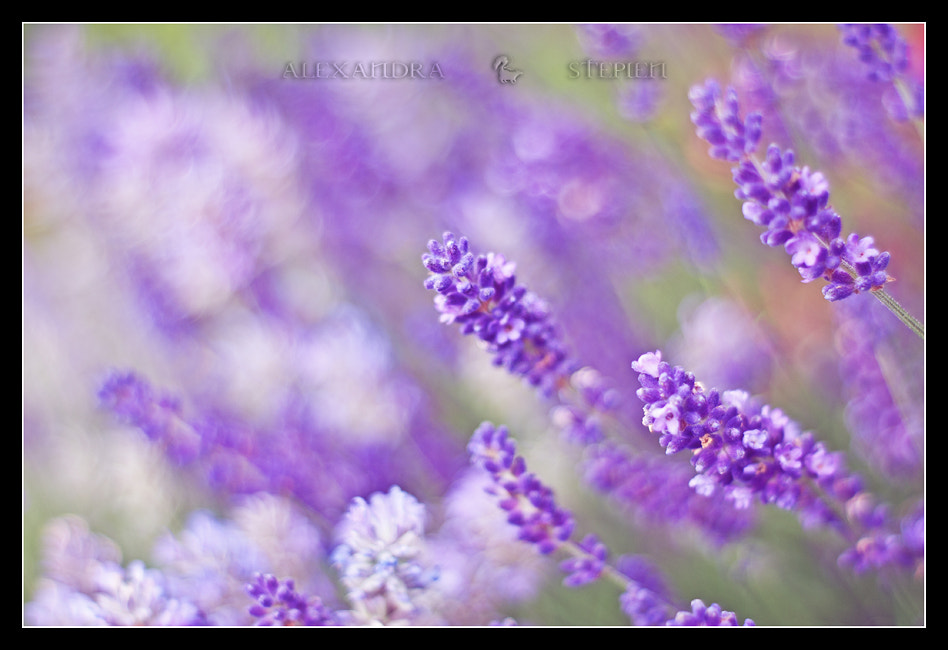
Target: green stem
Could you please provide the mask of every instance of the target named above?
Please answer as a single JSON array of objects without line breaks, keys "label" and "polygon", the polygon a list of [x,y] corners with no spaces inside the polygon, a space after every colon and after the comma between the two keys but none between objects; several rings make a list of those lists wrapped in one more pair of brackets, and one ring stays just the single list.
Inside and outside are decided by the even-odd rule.
[{"label": "green stem", "polygon": [[[912,94],[909,84],[903,78],[897,78],[894,82],[894,86],[909,114],[913,114],[915,108],[915,98]],[[912,117],[911,122],[920,137],[924,140],[924,121],[920,118],[916,117]]]},{"label": "green stem", "polygon": [[908,327],[914,332],[923,340],[925,339],[924,325],[920,322],[889,294],[883,289],[879,289],[870,292]]}]

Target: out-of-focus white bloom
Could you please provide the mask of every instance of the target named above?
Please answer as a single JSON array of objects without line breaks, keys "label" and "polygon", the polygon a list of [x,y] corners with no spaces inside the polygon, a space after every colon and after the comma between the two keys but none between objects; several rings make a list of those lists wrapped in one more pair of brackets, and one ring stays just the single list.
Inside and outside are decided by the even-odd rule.
[{"label": "out-of-focus white bloom", "polygon": [[337,530],[337,535],[342,544],[332,553],[332,562],[339,570],[342,584],[353,607],[349,614],[355,624],[407,624],[425,613],[417,598],[437,577],[437,572],[419,562],[425,549],[424,530],[426,515],[425,506],[395,485],[387,494],[375,493],[367,501],[359,496],[355,498]]}]

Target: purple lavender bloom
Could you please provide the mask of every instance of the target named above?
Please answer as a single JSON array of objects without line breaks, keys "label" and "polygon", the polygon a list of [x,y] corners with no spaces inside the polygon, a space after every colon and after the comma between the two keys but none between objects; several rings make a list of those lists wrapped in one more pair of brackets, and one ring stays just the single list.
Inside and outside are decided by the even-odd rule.
[{"label": "purple lavender bloom", "polygon": [[315,596],[309,597],[298,592],[292,579],[278,580],[274,575],[256,573],[252,582],[246,585],[247,593],[256,601],[248,610],[251,615],[257,619],[254,626],[336,626],[342,624],[336,614],[322,603],[321,599]]},{"label": "purple lavender bloom", "polygon": [[[707,607],[701,599],[696,599],[691,602],[692,609],[690,612],[682,611],[676,614],[675,618],[667,622],[667,626],[739,626],[738,620],[734,612],[724,611],[716,602]],[[755,626],[754,621],[746,618],[742,626]]]},{"label": "purple lavender bloom", "polygon": [[742,121],[736,91],[731,87],[723,94],[717,82],[709,79],[704,85],[695,85],[688,94],[696,110],[692,114],[698,135],[712,145],[709,155],[733,162],[732,175],[738,187],[734,195],[744,202],[742,210],[746,219],[764,228],[760,241],[771,247],[783,246],[806,283],[822,277],[830,283],[822,288],[826,300],[837,301],[856,293],[878,290],[893,279],[885,272],[890,256],[872,247],[872,239],[851,235],[845,240],[840,238],[841,220],[829,204],[829,185],[822,173],[795,165],[794,152],[770,145],[762,162],[753,157],[761,134],[761,115],[755,112]]},{"label": "purple lavender bloom", "polygon": [[696,381],[694,375],[661,360],[661,352],[645,353],[632,365],[642,385],[637,394],[645,404],[643,422],[656,434],[668,454],[690,449],[696,474],[690,484],[697,492],[710,495],[720,491],[739,508],[748,508],[754,500],[797,512],[804,526],[827,525],[837,529],[847,539],[861,541],[841,556],[840,563],[852,565],[858,570],[867,566],[907,565],[898,552],[887,547],[879,551],[881,541],[892,542],[892,526],[885,506],[863,489],[861,478],[847,471],[842,453],[832,452],[778,409],[755,403],[746,392],[709,390]]},{"label": "purple lavender bloom", "polygon": [[430,253],[423,255],[422,261],[430,273],[424,287],[437,291],[435,302],[443,323],[460,323],[462,333],[476,335],[493,355],[494,364],[503,367],[513,374],[520,375],[548,395],[562,386],[576,366],[568,357],[560,335],[550,316],[549,309],[545,302],[516,282],[514,274],[515,264],[494,253],[475,256],[466,237],[455,238],[451,232],[445,232],[441,243],[431,239],[428,246]]},{"label": "purple lavender bloom", "polygon": [[891,24],[844,24],[839,26],[843,43],[857,50],[859,60],[865,65],[867,77],[872,80],[886,82],[891,81],[905,72],[909,64],[907,43]]},{"label": "purple lavender bloom", "polygon": [[519,528],[518,538],[534,545],[541,554],[550,554],[569,538],[573,531],[574,521],[572,514],[556,505],[552,490],[546,486],[533,474],[527,472],[526,463],[522,456],[516,456],[516,444],[509,436],[506,426],[497,427],[485,421],[475,431],[469,443],[468,448],[472,463],[488,471],[494,482],[489,491],[497,497],[499,506],[508,513],[507,521]]},{"label": "purple lavender bloom", "polygon": [[559,327],[553,319],[546,303],[523,286],[516,284],[514,263],[495,253],[474,255],[466,237],[458,238],[446,231],[443,244],[431,239],[428,253],[421,258],[429,273],[425,286],[436,291],[435,305],[444,323],[460,322],[462,334],[475,334],[482,344],[493,356],[493,363],[524,379],[546,397],[553,397],[557,402],[550,417],[567,438],[584,445],[603,439],[602,418],[619,408],[617,392],[605,381],[597,370],[579,365],[568,351]]},{"label": "purple lavender bloom", "polygon": [[735,162],[755,151],[761,137],[762,116],[758,113],[753,113],[741,121],[739,113],[739,104],[736,91],[729,87],[724,93],[716,81],[708,79],[703,86],[694,85],[689,92],[689,98],[696,109],[691,114],[691,121],[696,125],[698,135],[712,145],[708,154],[713,158]]},{"label": "purple lavender bloom", "polygon": [[814,481],[823,492],[844,502],[855,495],[851,477],[845,473],[840,455],[831,453],[809,433],[802,433],[797,425],[776,408],[755,405],[747,394],[741,391],[706,390],[692,374],[661,360],[660,352],[643,354],[633,365],[642,386],[636,394],[645,402],[643,423],[659,436],[660,443],[669,455],[687,449],[692,452],[692,463],[697,473],[690,485],[699,493],[711,495],[719,491],[738,508],[747,508],[753,498],[785,508],[803,511],[803,519],[838,525],[843,524],[830,507],[807,485]]}]

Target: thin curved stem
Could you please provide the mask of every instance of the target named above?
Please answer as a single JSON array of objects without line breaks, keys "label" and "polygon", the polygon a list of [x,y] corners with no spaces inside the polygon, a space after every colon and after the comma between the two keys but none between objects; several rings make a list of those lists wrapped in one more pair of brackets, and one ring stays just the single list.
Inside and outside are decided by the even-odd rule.
[{"label": "thin curved stem", "polygon": [[879,289],[870,292],[897,317],[923,340],[925,339],[924,325],[911,314],[889,294],[883,289]]},{"label": "thin curved stem", "polygon": [[[869,291],[873,295],[900,320],[923,340],[925,339],[924,325],[918,320],[889,294],[888,294],[882,286]],[[843,260],[839,266],[848,273],[851,277],[856,278],[858,274],[851,264]],[[816,238],[824,248],[828,248],[828,245],[821,237],[817,236]]]}]

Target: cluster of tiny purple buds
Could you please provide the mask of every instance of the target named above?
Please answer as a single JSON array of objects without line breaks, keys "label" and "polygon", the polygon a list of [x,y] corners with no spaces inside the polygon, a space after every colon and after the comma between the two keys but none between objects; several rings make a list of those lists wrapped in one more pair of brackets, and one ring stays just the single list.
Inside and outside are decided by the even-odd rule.
[{"label": "cluster of tiny purple buds", "polygon": [[[723,611],[716,602],[707,607],[701,599],[696,599],[691,602],[692,612],[681,611],[673,619],[667,622],[667,626],[739,626],[735,612]],[[742,626],[755,626],[754,621],[746,618]]]},{"label": "cluster of tiny purple buds", "polygon": [[778,409],[754,404],[744,391],[706,390],[692,374],[661,360],[661,352],[645,353],[632,365],[642,386],[636,393],[645,404],[643,421],[658,437],[667,454],[690,449],[696,474],[690,484],[699,493],[713,494],[720,489],[737,508],[748,508],[754,499],[797,512],[804,526],[827,525],[835,528],[852,544],[838,558],[840,565],[852,567],[855,572],[891,567],[920,571],[924,561],[924,506],[920,502],[913,512],[896,525],[890,520],[889,507],[864,490],[860,477],[846,470],[842,452],[831,452],[809,432],[801,433],[799,426]]},{"label": "cluster of tiny purple buds", "polygon": [[[570,540],[575,524],[572,514],[556,505],[552,490],[542,484],[536,476],[527,472],[524,457],[516,455],[516,444],[509,436],[506,426],[497,427],[485,421],[475,431],[468,446],[472,462],[489,473],[495,483],[487,490],[499,499],[499,506],[508,513],[507,521],[519,528],[518,539],[534,545],[541,554],[550,554]],[[569,545],[573,556],[561,563],[559,568],[567,574],[562,583],[568,587],[576,587],[596,581],[606,568],[608,549],[595,535],[589,534],[579,543]]]},{"label": "cluster of tiny purple buds", "polygon": [[[719,490],[738,508],[747,508],[755,498],[763,502],[798,511],[807,524],[839,525],[843,523],[837,511],[822,499],[822,494],[843,505],[862,491],[859,479],[845,472],[842,455],[828,451],[823,443],[816,441],[811,433],[801,433],[798,425],[778,409],[754,405],[746,392],[706,390],[692,374],[661,360],[660,352],[642,354],[631,366],[639,374],[640,388],[636,394],[645,403],[643,423],[656,435],[668,454],[690,449],[696,474],[690,484],[699,493],[712,494]],[[812,486],[818,485],[820,495]]]},{"label": "cluster of tiny purple buds", "polygon": [[493,363],[526,380],[545,396],[557,395],[561,400],[550,415],[569,440],[585,445],[603,439],[602,415],[617,408],[617,394],[594,368],[580,367],[570,356],[545,302],[521,285],[516,284],[514,263],[495,253],[473,255],[467,238],[446,232],[441,243],[432,239],[422,260],[429,274],[424,283],[426,288],[436,291],[435,304],[443,323],[459,323],[463,335],[474,334],[493,356]]},{"label": "cluster of tiny purple buds", "polygon": [[691,114],[691,119],[697,128],[697,135],[710,144],[709,154],[712,158],[734,162],[741,160],[756,150],[762,135],[762,116],[758,113],[753,113],[742,120],[740,116],[740,105],[736,91],[730,86],[722,96],[722,90],[716,81],[708,80],[704,86],[696,85],[689,90],[689,97],[695,109]]},{"label": "cluster of tiny purple buds", "polygon": [[[904,121],[910,118],[921,118],[924,114],[924,85],[912,79],[906,74],[909,66],[908,43],[899,34],[894,26],[887,24],[845,24],[839,26],[842,36],[842,42],[856,50],[858,58],[866,67],[866,75],[869,80],[894,84],[888,94],[882,98],[891,117],[897,121]],[[898,87],[901,83],[901,93]]]},{"label": "cluster of tiny purple buds", "polygon": [[249,613],[257,619],[255,626],[335,626],[341,624],[334,612],[325,606],[318,597],[308,597],[296,591],[294,581],[290,579],[279,580],[274,575],[256,573],[253,582],[246,585],[247,593],[256,601],[249,609]]},{"label": "cluster of tiny purple buds", "polygon": [[516,455],[516,444],[509,436],[506,426],[497,427],[485,421],[475,431],[468,445],[468,451],[474,464],[489,472],[494,482],[489,491],[498,498],[500,507],[508,513],[507,521],[519,528],[518,538],[536,546],[541,554],[550,554],[571,537],[574,526],[574,519],[568,511],[557,506],[552,490],[546,486],[533,474],[528,472],[524,458]]},{"label": "cluster of tiny purple buds", "polygon": [[908,68],[908,45],[893,26],[888,24],[844,24],[839,26],[843,43],[856,49],[859,60],[867,66],[867,76],[872,80],[887,82],[902,74]]},{"label": "cluster of tiny purple buds", "polygon": [[523,286],[517,285],[514,274],[515,264],[494,253],[473,255],[466,237],[455,238],[451,232],[445,232],[442,243],[432,239],[428,245],[429,253],[422,255],[422,261],[430,274],[425,281],[425,287],[437,291],[435,302],[443,323],[459,322],[463,334],[475,334],[494,356],[493,364],[505,367],[509,372],[523,377],[546,393],[551,393],[567,381],[568,375],[576,369],[568,358],[546,304]]},{"label": "cluster of tiny purple buds", "polygon": [[723,93],[718,83],[712,79],[691,88],[689,96],[695,108],[691,115],[699,136],[711,144],[709,156],[735,163],[732,172],[737,188],[734,195],[744,202],[742,210],[746,219],[764,228],[760,241],[771,247],[783,246],[806,283],[822,277],[829,282],[822,290],[826,300],[836,301],[857,293],[879,289],[892,279],[886,272],[890,257],[888,253],[877,250],[871,237],[860,238],[855,233],[841,239],[841,219],[829,204],[829,185],[822,173],[795,165],[794,153],[771,144],[762,163],[753,156],[760,141],[762,117],[757,113],[749,115],[742,122],[736,92],[731,86]]}]

